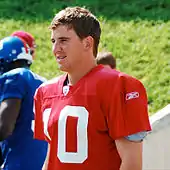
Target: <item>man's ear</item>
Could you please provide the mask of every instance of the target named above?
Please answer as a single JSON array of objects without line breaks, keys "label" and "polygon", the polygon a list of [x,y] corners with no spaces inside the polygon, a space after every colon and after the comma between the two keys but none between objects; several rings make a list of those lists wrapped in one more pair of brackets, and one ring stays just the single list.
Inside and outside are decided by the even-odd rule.
[{"label": "man's ear", "polygon": [[93,48],[94,39],[90,36],[87,37],[83,39],[84,48],[85,50],[89,50],[89,49]]}]

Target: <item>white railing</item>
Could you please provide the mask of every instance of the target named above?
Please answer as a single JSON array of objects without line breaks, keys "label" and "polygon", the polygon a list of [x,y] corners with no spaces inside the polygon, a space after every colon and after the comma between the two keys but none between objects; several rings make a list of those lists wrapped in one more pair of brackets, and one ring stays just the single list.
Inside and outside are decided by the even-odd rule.
[{"label": "white railing", "polygon": [[156,113],[152,116],[150,117],[150,121],[152,128],[152,132],[150,132],[144,141],[143,163],[143,170],[170,170],[170,104],[169,104],[161,110]]}]

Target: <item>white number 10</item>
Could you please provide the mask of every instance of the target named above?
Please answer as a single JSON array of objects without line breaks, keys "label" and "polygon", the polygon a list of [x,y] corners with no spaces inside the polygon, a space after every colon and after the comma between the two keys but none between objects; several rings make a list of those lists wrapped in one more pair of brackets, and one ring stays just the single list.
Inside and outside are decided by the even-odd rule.
[{"label": "white number 10", "polygon": [[[77,106],[66,106],[61,110],[60,115],[58,121],[58,150],[57,155],[60,161],[64,163],[82,163],[87,159],[88,155],[88,138],[87,134],[88,116],[89,114],[85,107]],[[66,127],[67,117],[69,116],[76,117],[78,118],[77,129],[77,152],[66,152]],[[47,129],[47,127],[44,128]]]}]

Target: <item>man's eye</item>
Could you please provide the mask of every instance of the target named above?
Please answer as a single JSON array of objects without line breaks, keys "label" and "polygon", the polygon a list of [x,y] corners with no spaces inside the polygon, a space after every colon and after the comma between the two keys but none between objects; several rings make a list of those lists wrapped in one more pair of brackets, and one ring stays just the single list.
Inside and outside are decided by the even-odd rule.
[{"label": "man's eye", "polygon": [[67,40],[63,39],[62,38],[61,42],[65,42]]},{"label": "man's eye", "polygon": [[55,43],[55,40],[52,39],[51,42],[54,43]]}]

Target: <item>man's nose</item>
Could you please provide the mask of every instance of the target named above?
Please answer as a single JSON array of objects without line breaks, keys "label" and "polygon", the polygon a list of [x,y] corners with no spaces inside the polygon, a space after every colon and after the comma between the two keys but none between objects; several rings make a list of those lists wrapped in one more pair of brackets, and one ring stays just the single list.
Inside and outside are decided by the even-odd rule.
[{"label": "man's nose", "polygon": [[56,41],[53,45],[53,52],[54,54],[58,53],[62,51],[62,49],[61,45],[57,42]]}]

